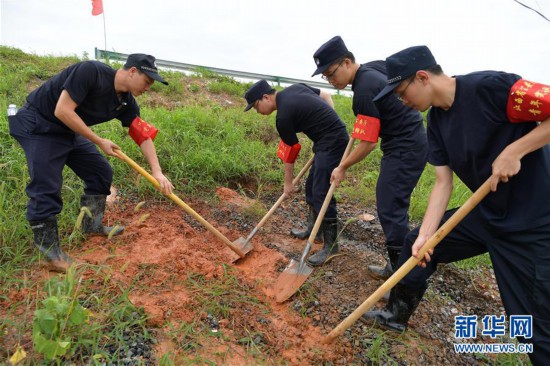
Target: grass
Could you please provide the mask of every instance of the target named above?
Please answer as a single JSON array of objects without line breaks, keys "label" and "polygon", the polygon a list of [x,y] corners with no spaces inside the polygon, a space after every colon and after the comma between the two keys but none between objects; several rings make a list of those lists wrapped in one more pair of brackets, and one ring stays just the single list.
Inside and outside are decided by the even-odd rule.
[{"label": "grass", "polygon": [[308,309],[312,308],[318,302],[320,295],[317,288],[313,284],[317,280],[323,277],[325,273],[324,269],[322,267],[315,271],[309,276],[310,280],[301,285],[294,297],[296,299],[293,303],[294,310],[298,312],[305,319],[309,314]]},{"label": "grass", "polygon": [[206,279],[203,275],[191,273],[188,274],[187,284],[190,291],[194,294],[194,298],[203,311],[216,317],[222,317],[227,318],[230,314],[231,308],[246,306],[251,306],[260,308],[265,310],[265,306],[260,300],[255,297],[250,295],[248,286],[240,283],[233,273],[234,269],[223,263],[224,275],[220,278],[210,279]]},{"label": "grass", "polygon": [[[254,359],[254,363],[261,363],[265,357],[260,340],[264,340],[264,335],[258,330],[250,331],[246,325],[248,319],[239,319],[231,314],[239,309],[239,314],[247,314],[251,317],[254,312],[267,313],[267,306],[254,296],[250,295],[250,286],[240,282],[234,274],[234,269],[227,265],[223,265],[223,274],[218,278],[206,278],[203,274],[189,273],[185,284],[193,298],[192,306],[196,315],[190,322],[182,322],[178,324],[171,324],[168,333],[171,339],[178,349],[186,351],[182,356],[166,355],[167,362],[175,362],[179,365],[216,365],[215,361],[206,358],[199,352],[206,338],[213,337],[227,340],[224,331],[236,332],[237,342],[246,349],[248,357]],[[225,351],[217,351],[215,357],[223,359],[230,357],[231,349]],[[231,320],[221,331],[218,323],[223,319]],[[240,311],[247,308],[245,312]]]},{"label": "grass", "polygon": [[[160,130],[155,143],[163,170],[176,186],[176,192],[208,199],[212,197],[216,186],[231,186],[254,197],[281,191],[283,174],[281,165],[276,156],[278,137],[274,127],[275,114],[266,117],[252,112],[244,113],[242,96],[251,83],[242,84],[202,68],[193,77],[185,79],[178,72],[164,72],[163,76],[171,83],[168,87],[155,83],[150,94],[158,98],[143,96],[138,101],[142,107],[142,118],[152,123]],[[5,299],[10,292],[26,291],[28,295],[16,306],[25,309],[23,315],[14,316],[15,309],[7,309],[7,317],[0,319],[0,334],[15,328],[18,336],[23,343],[32,323],[28,321],[43,291],[28,277],[29,269],[38,260],[37,252],[32,246],[32,236],[25,217],[27,200],[24,191],[29,179],[23,150],[9,134],[5,112],[0,112],[0,236],[0,300]],[[106,360],[115,360],[125,347],[125,329],[131,329],[131,337],[153,338],[144,325],[146,317],[128,301],[127,294],[131,287],[112,287],[109,276],[102,274],[105,268],[94,268],[96,282],[83,281],[78,300],[94,313],[95,332],[105,332],[105,336],[94,335],[94,341],[80,355],[99,355]],[[17,49],[0,46],[0,111],[5,111],[10,102],[21,106],[29,92],[65,67],[79,60],[77,56],[57,57],[28,55]],[[209,281],[197,274],[189,274],[187,285],[196,293],[201,312],[216,317],[229,315],[233,306],[247,305],[263,309],[264,305],[257,299],[248,296],[227,267],[223,281]],[[374,190],[382,151],[376,149],[367,159],[350,169],[347,179],[337,192],[338,198],[355,201],[357,205],[368,206],[375,202]],[[65,169],[62,191],[64,207],[59,219],[61,241],[71,246],[80,246],[81,236],[72,234],[79,211],[79,197],[82,193],[82,184],[70,169]],[[109,158],[115,172],[114,184],[121,194],[137,201],[157,200],[157,192],[121,160]],[[117,121],[94,126],[96,133],[117,143],[126,154],[148,170],[147,165],[138,148]],[[171,331],[174,340],[184,348],[196,348],[201,336],[213,336],[200,318],[188,324],[174,325]],[[427,167],[413,194],[410,215],[415,222],[421,220],[433,182],[433,167]],[[334,95],[335,108],[350,131],[354,121],[350,97]],[[184,104],[188,95],[199,95],[205,90],[223,100],[233,100],[229,106],[222,106],[214,100],[202,100],[198,103]],[[261,355],[262,349],[252,341],[260,335],[251,330],[240,335],[250,353]],[[457,180],[450,207],[459,206],[471,193]],[[310,156],[311,142],[301,135],[303,150],[296,165],[301,167]],[[462,268],[490,264],[485,255],[456,264]],[[300,294],[306,302],[315,301],[315,294],[306,285]],[[212,364],[212,360],[191,357],[182,364]],[[249,209],[249,216],[260,218],[265,212],[265,208],[256,206]],[[174,365],[175,355],[162,355],[159,364]],[[380,355],[384,354],[383,344],[370,344]],[[117,344],[114,355],[104,350],[110,344]],[[154,99],[161,99],[167,103],[159,106]],[[144,273],[155,268],[143,268]]]},{"label": "grass", "polygon": [[[17,306],[18,311],[16,316],[8,311],[7,316],[0,321],[0,334],[7,334],[18,339],[20,345],[28,351],[32,348],[27,334],[32,333],[33,319],[35,339],[35,347],[34,352],[49,355],[52,363],[61,364],[62,360],[83,364],[91,360],[111,363],[121,359],[132,343],[136,340],[150,342],[154,339],[153,335],[144,325],[147,318],[143,311],[133,306],[127,298],[127,292],[112,286],[109,278],[101,269],[93,266],[85,266],[77,270],[73,269],[65,276],[55,276],[44,282],[27,281],[25,277],[12,282],[12,286],[22,291],[27,290],[27,296],[23,301],[24,305]],[[68,342],[68,349],[64,356],[55,355],[52,351],[51,344],[42,344],[47,340]],[[37,334],[43,334],[46,338],[36,338]],[[21,315],[21,308],[25,309]],[[94,272],[90,277],[90,272]],[[59,315],[54,315],[54,311]]]},{"label": "grass", "polygon": [[389,365],[398,365],[398,363],[389,356],[389,347],[382,335],[373,339],[365,339],[361,342],[363,346],[366,351],[366,355],[371,362],[376,365],[380,365],[384,364]]}]

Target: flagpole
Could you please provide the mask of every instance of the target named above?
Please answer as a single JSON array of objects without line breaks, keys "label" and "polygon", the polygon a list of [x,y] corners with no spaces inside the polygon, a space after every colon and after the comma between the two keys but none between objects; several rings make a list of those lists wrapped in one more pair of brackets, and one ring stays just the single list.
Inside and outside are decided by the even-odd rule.
[{"label": "flagpole", "polygon": [[103,4],[103,0],[91,0],[92,2],[92,16],[96,16],[100,14],[102,14],[103,19],[104,37],[104,51],[107,51],[106,30],[106,22],[104,9]]},{"label": "flagpole", "polygon": [[104,50],[107,51],[107,47],[106,34],[106,26],[105,15],[105,11],[102,12],[103,17],[104,29]]}]

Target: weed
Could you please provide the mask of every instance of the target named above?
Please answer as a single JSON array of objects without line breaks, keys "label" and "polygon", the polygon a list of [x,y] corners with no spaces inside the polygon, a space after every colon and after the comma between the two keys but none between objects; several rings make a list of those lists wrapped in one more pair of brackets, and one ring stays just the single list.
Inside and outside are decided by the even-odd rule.
[{"label": "weed", "polygon": [[245,220],[250,221],[256,222],[260,220],[267,212],[267,211],[264,206],[260,201],[256,200],[253,204],[245,207],[243,211],[243,216]]},{"label": "weed", "polygon": [[175,365],[174,360],[174,355],[171,353],[167,353],[169,354],[163,354],[160,359],[159,362],[159,366],[173,366]]},{"label": "weed", "polygon": [[94,338],[89,335],[90,328],[89,323],[91,313],[77,301],[80,284],[80,280],[76,285],[74,265],[72,266],[64,278],[54,277],[46,285],[47,298],[41,302],[42,306],[35,311],[33,323],[33,343],[36,351],[43,354],[46,359],[55,361],[58,365],[65,356],[72,356],[76,351],[79,345],[87,345],[93,342]]},{"label": "weed", "polygon": [[239,339],[237,342],[244,345],[249,353],[253,355],[257,355],[261,354],[261,344],[264,343],[264,337],[262,333],[258,332],[252,332],[245,328],[246,336]]},{"label": "weed", "polygon": [[245,91],[241,84],[237,84],[230,82],[224,81],[219,82],[213,82],[208,85],[208,90],[215,94],[221,94],[225,93],[226,94],[235,96],[239,96],[243,95]]},{"label": "weed", "polygon": [[199,67],[194,70],[194,76],[198,78],[209,79],[214,78],[218,75],[216,73],[205,67]]},{"label": "weed", "polygon": [[315,283],[320,278],[324,276],[325,272],[323,268],[321,268],[313,272],[310,276],[309,281],[306,281],[299,289],[295,298],[297,299],[293,304],[293,308],[304,318],[308,316],[313,307],[318,304],[319,297],[319,293],[317,288],[311,284]]},{"label": "weed", "polygon": [[197,93],[200,89],[200,86],[199,86],[195,84],[191,84],[188,86],[188,90],[193,93]]},{"label": "weed", "polygon": [[487,267],[492,268],[492,263],[489,254],[485,252],[485,254],[480,255],[460,261],[452,263],[453,265],[460,269],[467,270],[472,268]]},{"label": "weed", "polygon": [[365,355],[373,364],[378,365],[386,364],[384,365],[395,365],[399,364],[389,355],[389,349],[388,344],[383,336],[379,336],[372,339],[365,338],[361,342],[365,350],[366,350]]},{"label": "weed", "polygon": [[234,273],[235,269],[225,264],[222,264],[223,270],[223,274],[220,278],[207,280],[202,274],[188,273],[187,284],[188,288],[194,293],[194,297],[206,314],[211,314],[216,317],[229,318],[231,309],[236,307],[249,306],[257,307],[264,310],[267,307],[259,299],[251,295],[249,287],[239,282]]},{"label": "weed", "polygon": [[[188,353],[194,354],[201,349],[203,340],[208,337],[215,337],[225,339],[224,328],[220,329],[218,321],[224,319],[229,321],[226,326],[238,337],[237,341],[246,348],[251,357],[261,358],[262,346],[265,342],[265,336],[257,330],[250,331],[245,324],[232,317],[233,309],[250,309],[250,313],[255,311],[265,312],[267,308],[258,298],[250,294],[250,286],[240,282],[236,276],[232,267],[222,264],[223,272],[221,276],[207,279],[202,275],[189,272],[186,285],[193,295],[195,312],[198,314],[192,321],[170,326],[169,336],[179,349],[184,349]],[[193,364],[199,361],[207,363],[210,362],[195,355],[178,361],[178,364]],[[222,358],[226,356],[226,351],[216,354]]]},{"label": "weed", "polygon": [[503,353],[501,354],[497,354],[495,359],[493,363],[500,366],[517,366],[526,365],[530,364],[530,362],[527,355],[508,353]]}]

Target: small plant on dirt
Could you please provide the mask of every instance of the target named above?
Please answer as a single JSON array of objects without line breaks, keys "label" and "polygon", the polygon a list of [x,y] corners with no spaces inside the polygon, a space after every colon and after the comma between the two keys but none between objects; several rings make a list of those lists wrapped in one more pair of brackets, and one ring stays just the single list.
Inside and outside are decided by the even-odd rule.
[{"label": "small plant on dirt", "polygon": [[196,93],[200,90],[200,86],[195,84],[191,84],[188,86],[188,90],[193,93]]},{"label": "small plant on dirt", "polygon": [[455,267],[463,270],[467,270],[472,268],[476,268],[485,267],[492,268],[492,263],[489,255],[490,254],[487,253],[473,257],[460,261],[452,263]]},{"label": "small plant on dirt", "polygon": [[[251,293],[252,286],[241,282],[236,276],[233,267],[223,264],[223,273],[213,278],[207,278],[202,275],[194,273],[188,273],[187,286],[195,300],[193,306],[197,315],[191,322],[172,325],[169,334],[171,338],[180,348],[185,350],[186,354],[182,359],[178,359],[176,363],[181,364],[210,364],[208,360],[202,358],[200,351],[206,338],[217,337],[224,342],[230,340],[224,333],[225,328],[231,329],[236,337],[236,341],[246,347],[248,351],[257,361],[257,357],[262,358],[262,348],[266,341],[264,335],[256,329],[252,332],[248,330],[248,322],[233,317],[231,313],[245,309],[246,313],[253,314],[259,311],[263,313],[267,311],[266,305]],[[221,351],[215,355],[223,358],[226,351]],[[221,320],[224,320],[225,325],[220,327]]]},{"label": "small plant on dirt", "polygon": [[168,329],[167,333],[170,338],[178,350],[183,350],[185,355],[164,354],[161,358],[159,364],[169,366],[177,364],[190,365],[215,365],[216,363],[203,358],[197,353],[204,347],[201,343],[202,340],[212,334],[207,324],[205,324],[198,319],[196,319],[189,323],[184,322],[177,324],[172,323],[168,324]]},{"label": "small plant on dirt", "polygon": [[205,67],[197,67],[194,71],[193,77],[194,76],[198,78],[210,79],[215,78],[218,74]]},{"label": "small plant on dirt", "polygon": [[167,354],[163,354],[159,361],[159,366],[173,366],[175,365],[174,360],[175,357],[173,353],[165,353]]},{"label": "small plant on dirt", "polygon": [[223,263],[223,273],[220,278],[207,280],[204,276],[192,273],[188,274],[188,286],[193,292],[195,298],[207,314],[211,314],[216,317],[220,316],[226,318],[230,315],[231,308],[246,306],[265,308],[265,305],[257,298],[250,294],[250,288],[245,284],[241,283],[235,275],[233,268]]},{"label": "small plant on dirt", "polygon": [[353,217],[348,219],[343,223],[343,224],[339,231],[338,232],[336,240],[338,241],[343,234],[344,231],[346,230],[347,226],[357,221],[359,221],[359,218],[357,217]]},{"label": "small plant on dirt", "polygon": [[193,352],[201,347],[201,346],[197,339],[197,334],[203,331],[205,326],[193,321],[189,323],[184,322],[177,324],[172,323],[168,324],[168,329],[167,333],[178,349]]},{"label": "small plant on dirt", "polygon": [[146,316],[142,308],[137,308],[127,299],[127,293],[124,293],[110,304],[111,310],[107,317],[106,321],[110,325],[100,344],[105,359],[110,362],[122,361],[128,364],[132,364],[149,365],[154,363],[153,344],[157,342],[154,337],[154,333],[146,328]]},{"label": "small plant on dirt", "polygon": [[389,356],[389,346],[385,339],[386,338],[382,335],[372,339],[365,339],[361,341],[366,351],[365,355],[372,364],[377,365],[397,365],[397,363],[394,359]]},{"label": "small plant on dirt", "polygon": [[80,345],[94,342],[89,337],[88,326],[91,313],[77,301],[80,282],[76,283],[74,267],[71,267],[64,278],[54,277],[46,283],[47,297],[41,302],[42,306],[35,311],[33,322],[33,341],[35,350],[44,355],[47,360],[52,360],[59,364],[65,355],[72,356]]},{"label": "small plant on dirt", "polygon": [[504,353],[502,354],[497,354],[493,364],[495,364],[503,366],[530,365],[530,362],[527,355],[523,354]]},{"label": "small plant on dirt", "polygon": [[324,276],[325,271],[321,267],[319,270],[314,272],[310,277],[308,281],[303,284],[298,291],[295,297],[296,299],[293,303],[293,309],[299,313],[303,318],[309,316],[314,307],[319,305],[319,289],[313,283],[317,283],[318,279]]},{"label": "small plant on dirt", "polygon": [[259,201],[255,201],[252,205],[246,206],[243,210],[243,216],[245,220],[255,222],[259,221],[267,212],[263,204]]},{"label": "small plant on dirt", "polygon": [[265,342],[263,333],[259,332],[251,332],[247,329],[245,329],[246,333],[246,336],[239,339],[238,342],[246,347],[248,352],[255,354],[261,354],[261,347]]}]

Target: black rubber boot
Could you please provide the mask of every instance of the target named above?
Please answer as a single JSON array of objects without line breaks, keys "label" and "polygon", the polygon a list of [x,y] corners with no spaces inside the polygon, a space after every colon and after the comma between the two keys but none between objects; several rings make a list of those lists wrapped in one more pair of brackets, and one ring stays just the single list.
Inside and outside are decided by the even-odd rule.
[{"label": "black rubber boot", "polygon": [[29,221],[34,235],[34,244],[46,258],[50,265],[52,270],[65,273],[72,263],[72,259],[67,254],[63,252],[59,245],[59,239],[57,221],[57,217],[53,216],[43,221]]},{"label": "black rubber boot", "polygon": [[369,311],[362,315],[360,319],[362,322],[371,323],[374,321],[378,324],[392,331],[401,332],[405,331],[407,327],[409,319],[419,304],[426,289],[416,289],[398,284],[391,290],[390,297],[387,306],[382,310]]},{"label": "black rubber boot", "polygon": [[[109,235],[113,227],[103,225],[102,223],[104,215],[106,203],[106,195],[81,195],[81,207],[84,206],[88,207],[92,215],[92,219],[85,214],[82,223],[82,231],[85,233]],[[124,231],[124,227],[119,227],[113,235],[119,235]]]},{"label": "black rubber boot", "polygon": [[[301,240],[307,239],[311,233],[315,223],[317,216],[312,206],[308,205],[309,209],[308,213],[307,226],[306,230],[298,229],[291,229],[291,235]],[[322,233],[320,229],[315,238],[315,242],[322,242]]]},{"label": "black rubber boot", "polygon": [[397,265],[399,257],[401,251],[401,247],[397,247],[387,246],[388,255],[389,259],[385,266],[370,265],[366,268],[368,268],[368,272],[370,276],[376,279],[381,279],[385,280],[389,278],[397,269]]},{"label": "black rubber boot", "polygon": [[313,266],[320,266],[326,263],[336,256],[340,255],[339,245],[337,241],[337,218],[328,218],[323,220],[321,230],[323,233],[324,244],[322,250],[310,256],[307,260],[308,263]]}]

